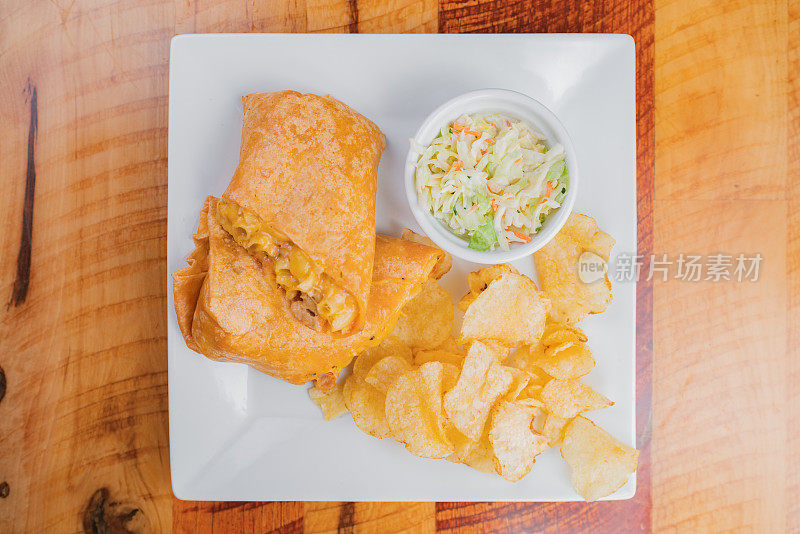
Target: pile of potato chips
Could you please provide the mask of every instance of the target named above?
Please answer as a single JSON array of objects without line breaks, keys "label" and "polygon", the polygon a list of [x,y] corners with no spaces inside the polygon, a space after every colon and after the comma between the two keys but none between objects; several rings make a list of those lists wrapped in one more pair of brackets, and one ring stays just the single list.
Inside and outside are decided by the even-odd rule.
[{"label": "pile of potato chips", "polygon": [[[355,359],[351,376],[328,393],[312,387],[309,393],[328,420],[348,410],[359,429],[377,438],[394,438],[415,455],[461,463],[517,482],[531,471],[540,452],[560,444],[562,456],[572,468],[572,484],[587,501],[597,500],[619,489],[636,469],[639,451],[622,444],[580,414],[610,406],[614,403],[579,380],[596,365],[583,331],[572,325],[587,314],[602,312],[611,300],[608,279],[597,288],[581,288],[575,272],[579,255],[588,250],[607,260],[614,239],[600,231],[590,217],[574,214],[559,235],[535,256],[544,291],[510,265],[494,265],[468,275],[469,291],[458,304],[465,313],[458,341],[451,337],[454,315],[449,295],[434,279],[427,282],[418,295],[404,307],[393,334]],[[406,231],[403,237],[423,242],[428,239]],[[447,263],[436,278],[450,269]]]}]

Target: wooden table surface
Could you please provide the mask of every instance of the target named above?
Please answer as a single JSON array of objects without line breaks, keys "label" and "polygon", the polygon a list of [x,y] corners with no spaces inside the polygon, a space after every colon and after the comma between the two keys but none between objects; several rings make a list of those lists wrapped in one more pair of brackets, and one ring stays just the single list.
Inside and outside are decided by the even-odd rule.
[{"label": "wooden table surface", "polygon": [[[0,6],[0,198],[5,230],[0,236],[0,350],[0,532],[244,532],[545,531],[800,531],[800,271],[800,7],[800,3],[738,1],[422,0],[3,0]],[[204,503],[175,501],[170,490],[167,414],[166,313],[167,114],[169,40],[174,34],[200,32],[616,32],[633,34],[637,47],[639,254],[762,254],[763,261],[758,282],[657,280],[640,284],[638,306],[638,444],[643,450],[635,500],[612,503]]]}]

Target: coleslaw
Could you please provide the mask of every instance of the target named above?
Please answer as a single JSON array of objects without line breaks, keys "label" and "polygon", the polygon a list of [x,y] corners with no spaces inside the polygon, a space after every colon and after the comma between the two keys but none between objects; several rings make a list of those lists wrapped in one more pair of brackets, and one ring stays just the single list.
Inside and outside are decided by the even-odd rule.
[{"label": "coleslaw", "polygon": [[540,230],[548,214],[561,206],[570,185],[564,150],[560,144],[548,145],[544,136],[524,122],[494,113],[463,115],[451,124],[444,126],[429,146],[425,147],[411,140],[412,150],[420,155],[415,167],[416,192],[421,205],[449,227],[453,233],[467,240],[469,248],[476,250],[490,250],[497,246],[508,251],[511,243],[529,243],[532,235]]}]

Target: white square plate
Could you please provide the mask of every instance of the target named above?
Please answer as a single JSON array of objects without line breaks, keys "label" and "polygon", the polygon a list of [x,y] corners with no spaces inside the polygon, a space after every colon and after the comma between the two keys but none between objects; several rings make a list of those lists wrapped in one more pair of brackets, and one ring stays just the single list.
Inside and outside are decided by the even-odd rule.
[{"label": "white square plate", "polygon": [[[575,210],[590,215],[618,241],[614,252],[636,253],[635,101],[634,41],[626,35],[185,35],[172,39],[170,66],[169,143],[168,272],[184,267],[204,197],[222,194],[238,162],[242,119],[241,97],[248,93],[291,89],[335,96],[378,124],[388,139],[379,168],[376,231],[398,236],[405,226],[418,230],[406,202],[403,186],[403,165],[411,137],[428,114],[440,104],[461,93],[482,88],[506,88],[528,94],[545,104],[562,120],[574,143],[582,178]],[[516,484],[447,461],[418,459],[393,440],[378,440],[359,432],[348,415],[325,423],[303,387],[286,384],[239,364],[213,362],[187,349],[178,329],[170,288],[168,308],[170,447],[173,491],[178,498],[202,500],[541,501],[580,500],[570,483],[570,470],[554,448],[540,456],[532,473]],[[582,321],[598,365],[584,380],[614,401],[615,406],[588,415],[625,444],[635,445],[635,284],[614,283],[614,301],[605,312]],[[477,266],[457,260],[442,282],[456,301],[466,292],[466,274]],[[628,499],[635,493],[635,476],[610,499]],[[514,263],[523,273],[536,276],[531,257]]]}]

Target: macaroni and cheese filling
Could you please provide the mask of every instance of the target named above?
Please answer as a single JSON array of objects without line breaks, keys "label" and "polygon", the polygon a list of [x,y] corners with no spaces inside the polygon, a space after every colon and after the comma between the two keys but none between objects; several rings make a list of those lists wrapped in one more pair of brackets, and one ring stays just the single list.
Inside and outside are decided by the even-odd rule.
[{"label": "macaroni and cheese filling", "polygon": [[222,226],[234,239],[252,255],[261,261],[268,261],[273,265],[278,285],[284,290],[294,315],[308,326],[320,330],[327,324],[333,332],[346,330],[356,318],[356,300],[348,291],[341,287],[317,265],[308,256],[303,250],[291,241],[286,235],[263,222],[257,214],[231,200],[223,198],[218,202],[218,218]]}]

